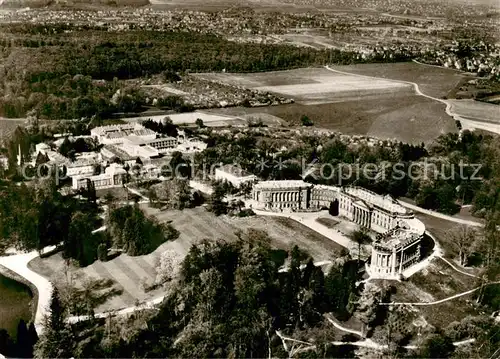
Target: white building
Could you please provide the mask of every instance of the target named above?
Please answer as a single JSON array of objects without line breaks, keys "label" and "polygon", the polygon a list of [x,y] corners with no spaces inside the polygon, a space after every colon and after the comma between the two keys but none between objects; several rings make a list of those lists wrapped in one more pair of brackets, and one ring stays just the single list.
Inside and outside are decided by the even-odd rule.
[{"label": "white building", "polygon": [[398,279],[404,270],[421,260],[420,243],[425,233],[425,225],[415,217],[413,213],[402,206],[389,195],[382,196],[360,187],[342,187],[314,185],[301,181],[264,181],[255,185],[253,189],[253,199],[257,202],[257,206],[266,210],[281,211],[288,210],[295,211],[331,209],[331,213],[345,218],[377,234],[376,240],[372,244],[371,261],[367,269],[372,278]]},{"label": "white building", "polygon": [[253,188],[253,199],[264,209],[277,211],[306,210],[309,208],[310,191],[313,185],[300,180],[285,180],[283,181],[263,181],[256,184]]},{"label": "white building", "polygon": [[244,170],[240,167],[232,165],[226,165],[215,169],[215,180],[220,181],[226,181],[232,184],[236,188],[240,187],[243,183],[252,183],[257,180],[256,176]]},{"label": "white building", "polygon": [[105,173],[99,175],[91,176],[73,176],[72,188],[76,190],[84,188],[88,188],[89,184],[92,183],[96,189],[102,189],[122,186],[123,182],[126,172],[122,167],[116,164],[112,164],[110,167],[106,168]]},{"label": "white building", "polygon": [[206,149],[207,148],[207,144],[202,141],[194,139],[188,139],[178,145],[174,150],[177,151],[184,153],[189,153],[200,152]]},{"label": "white building", "polygon": [[70,177],[79,176],[81,175],[86,176],[92,175],[97,164],[94,160],[90,159],[82,158],[84,159],[79,159],[75,161],[65,165],[66,169],[66,175]]},{"label": "white building", "polygon": [[50,151],[47,151],[43,154],[46,154],[50,161],[51,162],[59,166],[65,165],[70,163],[70,160],[64,156],[59,153],[58,152],[49,150]]},{"label": "white building", "polygon": [[91,130],[91,136],[96,138],[102,144],[119,144],[123,143],[123,139],[128,136],[134,135],[144,140],[152,140],[156,138],[156,133],[151,130],[146,128],[140,124],[136,123],[129,123],[127,124],[113,125],[97,127]]},{"label": "white building", "polygon": [[45,143],[39,143],[35,145],[36,155],[38,155],[38,153],[42,153],[43,155],[47,154],[48,151],[51,151],[51,149],[49,145]]},{"label": "white building", "polygon": [[151,164],[145,164],[141,169],[146,178],[151,179],[159,178],[161,175],[161,170],[158,166]]},{"label": "white building", "polygon": [[123,162],[123,164],[127,164],[130,168],[131,167],[136,163],[136,158],[131,156],[120,148],[114,145],[105,145],[101,150],[100,154],[101,154],[103,160],[109,161],[114,158],[117,158]]},{"label": "white building", "polygon": [[177,147],[178,146],[178,142],[177,138],[173,137],[160,137],[155,139],[146,141],[146,144],[157,150],[160,153],[166,153],[170,151],[172,149]]},{"label": "white building", "polygon": [[158,150],[148,145],[146,141],[142,138],[135,135],[131,135],[124,138],[122,143],[119,147],[124,151],[130,156],[134,157],[138,157],[148,159],[160,156],[160,154]]}]

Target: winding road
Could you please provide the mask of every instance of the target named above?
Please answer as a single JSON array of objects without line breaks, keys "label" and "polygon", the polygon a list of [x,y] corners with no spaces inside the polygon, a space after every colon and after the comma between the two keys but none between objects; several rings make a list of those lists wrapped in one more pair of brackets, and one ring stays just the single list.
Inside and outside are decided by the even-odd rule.
[{"label": "winding road", "polygon": [[453,222],[464,225],[478,227],[484,227],[484,224],[478,221],[467,220],[447,215],[434,211],[425,209],[409,203],[399,200],[397,200],[399,204],[416,212],[422,213],[428,215],[448,221]]},{"label": "winding road", "polygon": [[460,121],[463,127],[466,123],[465,127],[475,129],[475,128],[482,129],[499,134],[500,134],[500,123],[496,124],[493,124],[487,120],[483,121],[479,119],[472,120],[472,119],[465,118],[454,112],[453,111],[453,104],[449,101],[434,97],[426,94],[421,91],[418,84],[414,82],[372,76],[356,74],[355,73],[337,70],[332,68],[327,65],[325,68],[330,71],[341,74],[346,75],[359,77],[368,79],[387,80],[399,83],[411,85],[414,89],[415,93],[419,96],[421,96],[431,100],[436,101],[445,105],[445,113],[449,116],[456,120]]},{"label": "winding road", "polygon": [[458,298],[475,292],[483,287],[490,285],[496,284],[500,284],[500,280],[495,282],[490,282],[472,289],[449,297],[443,298],[443,299],[431,302],[399,302],[381,303],[378,305],[385,305],[383,306],[394,305],[403,305],[424,306],[435,305],[439,304]]},{"label": "winding road", "polygon": [[[34,321],[34,326],[39,336],[43,330],[43,324],[44,318],[48,313],[52,292],[52,284],[47,279],[28,268],[28,263],[32,260],[38,257],[40,253],[36,251],[0,257],[0,265],[22,277],[36,287],[38,294],[38,301]],[[44,248],[41,253],[46,253],[55,249],[55,246]]]}]

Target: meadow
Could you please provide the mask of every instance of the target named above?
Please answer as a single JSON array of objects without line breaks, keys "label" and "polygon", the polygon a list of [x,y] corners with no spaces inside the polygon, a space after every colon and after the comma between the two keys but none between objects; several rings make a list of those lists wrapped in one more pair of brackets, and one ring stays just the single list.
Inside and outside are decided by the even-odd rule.
[{"label": "meadow", "polygon": [[[300,117],[305,114],[314,122],[315,126],[353,135],[366,135],[386,139],[394,139],[412,144],[429,143],[442,134],[450,132],[457,132],[455,121],[445,113],[445,105],[437,101],[417,95],[412,85],[400,81],[416,82],[423,92],[428,91],[429,95],[443,97],[452,92],[467,77],[456,71],[409,62],[407,63],[354,65],[350,66],[332,66],[332,70],[339,70],[345,73],[332,72],[324,68],[305,68],[293,70],[245,74],[223,73],[207,73],[194,75],[207,79],[224,82],[232,85],[252,88],[280,94],[295,99],[295,104],[284,105],[255,109],[251,108],[242,110],[248,113],[262,112],[281,118],[293,125],[300,125]],[[220,112],[229,115],[242,114],[240,109],[227,109]],[[357,75],[376,76],[381,78],[362,77]],[[345,74],[353,71],[353,75]]]},{"label": "meadow", "polygon": [[360,99],[370,96],[384,94],[392,94],[404,92],[411,94],[412,90],[410,85],[379,79],[367,80],[361,77],[336,73],[323,68],[304,68],[292,70],[260,73],[237,74],[229,73],[207,73],[194,75],[202,78],[226,83],[236,86],[241,86],[267,92],[276,93],[292,98],[297,102],[303,104],[316,104],[338,102],[343,102],[350,99]]},{"label": "meadow", "polygon": [[417,83],[422,92],[427,95],[438,98],[453,97],[455,91],[464,83],[474,77],[473,76],[457,70],[440,67],[421,64],[413,62],[400,62],[389,64],[367,64],[338,66],[329,66],[333,69],[351,73],[353,74],[383,78],[390,80],[405,81]]},{"label": "meadow", "polygon": [[272,239],[271,246],[288,251],[296,244],[302,249],[306,251],[317,261],[330,260],[338,256],[342,248],[338,244],[298,223],[286,218],[262,217],[258,216],[243,218],[235,218],[224,216],[216,217],[204,208],[200,207],[181,211],[160,211],[155,209],[145,208],[147,212],[155,216],[162,222],[170,222],[180,233],[179,238],[174,241],[165,243],[149,255],[133,257],[123,254],[107,262],[97,261],[91,265],[81,268],[71,266],[66,269],[65,262],[60,253],[42,259],[38,258],[29,263],[30,268],[45,277],[55,282],[57,286],[64,287],[70,277],[74,285],[81,286],[83,282],[90,279],[103,280],[110,280],[111,286],[105,290],[113,289],[114,294],[98,307],[97,311],[113,310],[135,305],[139,302],[150,300],[160,296],[165,292],[165,288],[161,288],[145,293],[141,286],[141,280],[153,281],[156,276],[156,264],[159,257],[164,251],[169,250],[175,251],[180,258],[184,258],[193,244],[199,243],[203,239],[216,240],[214,239],[236,240],[235,232],[252,228],[266,230]]}]

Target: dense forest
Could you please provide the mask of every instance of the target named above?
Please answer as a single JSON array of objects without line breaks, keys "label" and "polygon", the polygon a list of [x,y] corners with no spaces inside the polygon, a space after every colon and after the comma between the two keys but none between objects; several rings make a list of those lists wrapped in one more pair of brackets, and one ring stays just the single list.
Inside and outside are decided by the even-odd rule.
[{"label": "dense forest", "polygon": [[[44,26],[40,25],[21,24],[0,27],[0,54],[3,64],[0,70],[0,91],[4,94],[0,101],[0,116],[11,117],[22,117],[31,109],[35,109],[42,118],[53,119],[72,119],[96,115],[104,118],[115,112],[129,112],[138,111],[144,103],[143,94],[136,88],[124,85],[121,80],[146,77],[161,73],[217,71],[250,72],[278,70],[309,66],[322,65],[329,63],[350,64],[364,61],[358,53],[335,50],[322,50],[284,45],[276,45],[232,42],[214,35],[185,32],[160,32],[136,30],[125,32],[115,32],[90,28],[74,28],[63,25]],[[407,58],[381,56],[371,62],[403,61]],[[182,104],[175,103],[174,109],[183,110]],[[112,97],[120,90],[119,96]]]}]

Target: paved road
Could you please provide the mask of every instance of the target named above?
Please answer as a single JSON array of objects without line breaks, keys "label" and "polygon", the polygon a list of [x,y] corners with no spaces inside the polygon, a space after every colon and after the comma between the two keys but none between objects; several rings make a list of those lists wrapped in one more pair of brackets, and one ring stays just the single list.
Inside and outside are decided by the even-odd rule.
[{"label": "paved road", "polygon": [[434,211],[428,210],[406,202],[399,200],[397,200],[399,204],[414,211],[429,215],[438,218],[453,222],[464,225],[472,226],[477,227],[484,227],[484,224],[478,221],[467,220],[454,217],[447,215]]},{"label": "paved road", "polygon": [[[36,250],[28,253],[24,253],[8,256],[0,257],[0,265],[1,265],[24,278],[36,287],[38,294],[38,300],[34,323],[38,336],[42,333],[43,329],[43,325],[42,325],[44,318],[48,313],[49,306],[51,301],[52,289],[52,284],[46,279],[37,273],[31,271],[28,267],[29,262],[39,256],[39,254]],[[41,252],[45,253],[55,249],[55,247],[47,247]]]},{"label": "paved road", "polygon": [[439,304],[458,298],[475,292],[484,286],[486,286],[496,284],[500,284],[500,280],[495,282],[490,282],[467,291],[439,300],[431,302],[400,302],[382,303],[378,304],[381,305],[404,305],[423,306],[427,306]]}]

